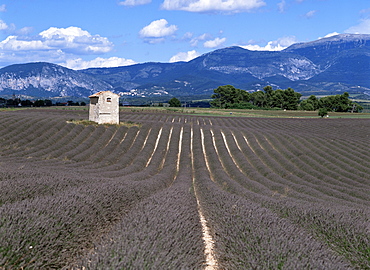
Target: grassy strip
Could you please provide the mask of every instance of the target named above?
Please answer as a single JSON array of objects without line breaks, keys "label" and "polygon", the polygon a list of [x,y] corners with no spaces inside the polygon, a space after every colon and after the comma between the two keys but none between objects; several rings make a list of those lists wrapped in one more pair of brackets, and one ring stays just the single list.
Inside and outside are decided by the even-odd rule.
[{"label": "grassy strip", "polygon": [[118,124],[99,124],[96,122],[88,120],[80,119],[82,120],[76,120],[70,119],[72,120],[67,121],[67,123],[71,123],[79,125],[90,126],[90,125],[95,126],[100,126],[102,125],[107,127],[112,126],[121,126],[132,127],[134,126],[139,127],[143,126],[141,125],[143,124],[132,122],[133,121],[121,122]]},{"label": "grassy strip", "polygon": [[[172,108],[150,107],[124,107],[119,109],[121,112],[148,113],[150,112],[155,113],[172,113],[189,115],[206,116],[217,116],[240,117],[256,117],[279,118],[320,118],[317,111],[306,111],[292,110],[294,111],[286,110],[258,110],[236,109],[227,109],[205,108]],[[370,113],[351,113],[329,112],[329,119],[336,118],[363,118],[367,119],[370,118]]]}]

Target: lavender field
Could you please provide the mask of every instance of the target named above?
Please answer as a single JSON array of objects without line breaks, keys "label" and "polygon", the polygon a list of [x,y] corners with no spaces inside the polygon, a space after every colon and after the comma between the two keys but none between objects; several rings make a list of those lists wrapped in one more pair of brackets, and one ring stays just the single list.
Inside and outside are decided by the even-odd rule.
[{"label": "lavender field", "polygon": [[368,119],[333,119],[255,118],[184,115],[179,113],[134,111],[121,112],[120,120],[141,125],[101,126],[76,124],[72,120],[88,119],[86,110],[29,109],[25,110],[0,112],[0,269],[282,269],[370,269],[370,123]]}]

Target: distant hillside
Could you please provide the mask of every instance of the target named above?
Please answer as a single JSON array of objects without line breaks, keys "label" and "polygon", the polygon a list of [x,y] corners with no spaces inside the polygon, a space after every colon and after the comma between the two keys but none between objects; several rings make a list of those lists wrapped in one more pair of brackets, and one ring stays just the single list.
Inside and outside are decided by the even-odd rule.
[{"label": "distant hillside", "polygon": [[147,63],[111,68],[94,68],[77,71],[71,70],[54,64],[44,63],[34,63],[8,66],[0,70],[0,95],[17,93],[33,96],[72,96],[85,97],[96,91],[105,90],[111,90],[126,96],[180,96],[211,95],[214,89],[221,85],[231,84],[238,88],[253,91],[262,89],[266,85],[284,89],[291,87],[303,94],[333,94],[347,92],[367,95],[370,91],[370,35],[343,34],[310,42],[295,44],[280,52],[260,51],[251,51],[238,47],[229,47],[213,51],[196,58],[189,62],[167,63]]},{"label": "distant hillside", "polygon": [[20,94],[24,95],[42,97],[67,96],[74,96],[79,97],[91,95],[91,93],[106,89],[113,90],[110,84],[98,79],[94,78],[94,76],[53,64],[40,62],[41,63],[33,63],[13,65],[0,69],[0,95]]}]

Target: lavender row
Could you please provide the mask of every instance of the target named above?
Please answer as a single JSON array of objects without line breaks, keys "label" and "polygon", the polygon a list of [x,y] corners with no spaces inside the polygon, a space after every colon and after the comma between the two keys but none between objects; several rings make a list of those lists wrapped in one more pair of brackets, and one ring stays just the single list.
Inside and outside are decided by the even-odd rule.
[{"label": "lavender row", "polygon": [[[42,180],[37,180],[40,185],[44,182],[51,186],[51,191],[44,193],[40,190],[36,190],[39,196],[30,196],[19,201],[3,204],[0,209],[1,216],[0,231],[2,245],[0,259],[0,265],[7,268],[26,267],[30,269],[51,268],[62,266],[79,254],[81,248],[88,249],[94,240],[134,205],[145,198],[154,194],[169,185],[173,180],[173,174],[167,169],[156,177],[150,177],[139,182],[133,182],[133,179],[123,179],[117,178],[113,180],[90,177],[81,185],[61,190],[55,189],[52,182],[58,181],[58,177],[53,178],[47,177]],[[71,176],[71,180],[76,184],[76,179]],[[29,178],[30,183],[35,179]]]},{"label": "lavender row", "polygon": [[[359,183],[366,183],[366,175],[362,171],[358,170],[356,172],[356,176],[354,177],[346,171],[336,165],[337,161],[340,165],[341,161],[332,160],[336,162],[330,163],[317,154],[316,149],[320,154],[320,150],[313,147],[307,148],[305,145],[301,144],[294,139],[292,136],[288,144],[286,139],[282,137],[275,137],[282,142],[282,145],[288,146],[291,152],[290,157],[291,162],[295,163],[300,162],[308,165],[322,173],[327,177],[331,178],[333,183],[338,184],[338,179],[345,179],[346,174],[348,179],[353,179],[350,180]],[[297,158],[297,152],[294,152],[298,145],[300,145],[300,152],[298,160]],[[332,164],[329,166],[335,166],[334,169],[326,166]],[[347,167],[347,171],[352,169]],[[308,154],[303,155],[304,151]],[[353,184],[351,182],[351,187]],[[313,148],[315,151],[312,151]]]},{"label": "lavender row", "polygon": [[[357,215],[356,218],[351,218],[347,215],[348,220],[344,226],[341,220],[343,216],[333,213],[335,212],[339,212],[343,215],[349,209],[357,209],[355,208],[346,208],[346,210],[340,211],[331,211],[322,215],[315,221],[315,225],[306,220],[307,212],[300,210],[289,216],[293,223],[296,223],[306,229],[311,229],[313,234],[317,235],[320,240],[322,238],[331,245],[338,247],[333,251],[344,255],[355,265],[366,265],[367,255],[366,251],[367,239],[366,226],[369,215],[365,215],[360,219]],[[228,179],[228,177],[221,173],[211,165],[209,165],[210,170],[209,175],[217,175],[217,180],[215,181],[219,186],[222,189],[232,193],[242,195],[248,198],[254,198],[249,194],[245,194],[236,188],[232,188],[232,181]],[[301,205],[308,206],[304,201],[292,198],[287,201],[292,203],[297,207],[294,209],[301,208]],[[263,200],[256,200],[263,203],[270,208],[276,204],[273,200],[266,198]],[[217,156],[208,152],[205,153],[209,162],[214,162],[211,156]],[[302,224],[298,223],[297,219],[293,219],[292,216],[298,217],[302,219],[305,218],[306,222]],[[353,237],[357,240],[350,245],[354,248],[352,250],[347,247]],[[282,209],[286,209],[284,204],[277,203],[279,209],[282,211]],[[351,223],[355,223],[359,226],[355,229],[350,226]],[[356,259],[351,258],[351,254],[357,254],[358,258]],[[313,210],[313,212],[321,211],[321,208]],[[342,228],[346,228],[346,233],[343,233]],[[331,224],[330,229],[327,228],[329,222]],[[334,203],[336,199],[334,197],[332,201]],[[289,209],[293,208],[291,204]],[[311,227],[316,228],[313,231]],[[205,176],[201,179],[207,178]],[[215,167],[219,166],[218,163]],[[274,210],[279,213],[275,208]]]},{"label": "lavender row", "polygon": [[[135,207],[107,234],[97,243],[93,251],[80,259],[80,263],[76,265],[76,269],[83,267],[87,269],[100,269],[104,268],[115,269],[200,269],[204,262],[202,232],[197,211],[197,204],[191,189],[192,184],[191,171],[189,164],[189,151],[183,143],[179,168],[174,181],[169,188],[143,201]],[[164,168],[174,167],[170,164]],[[156,177],[165,177],[160,174]]]},{"label": "lavender row", "polygon": [[[290,268],[300,266],[305,269],[309,264],[316,268],[328,267],[332,265],[340,269],[351,269],[344,260],[327,248],[319,241],[313,240],[311,235],[306,233],[298,227],[280,218],[268,210],[251,201],[231,194],[241,192],[230,187],[225,187],[224,183],[233,182],[225,175],[218,175],[215,183],[209,176],[213,173],[200,168],[195,170],[195,187],[200,195],[200,199],[213,234],[218,264],[221,269],[243,269],[250,268],[261,269],[285,267]],[[195,163],[202,162],[204,156],[198,155],[194,151]],[[194,149],[200,149],[196,146],[199,136],[194,136]],[[323,261],[319,259],[324,253],[328,261]]]},{"label": "lavender row", "polygon": [[[283,160],[286,158],[273,150],[267,151],[260,147],[256,139],[250,139],[250,143],[255,148],[258,155],[264,161],[265,165],[277,171],[287,180],[291,182],[290,186],[298,190],[303,188],[307,190],[308,186],[315,190],[316,196],[320,197],[320,193],[326,193],[327,195],[350,200],[354,200],[353,195],[355,191],[349,189],[349,185],[344,184],[337,186],[342,183],[333,178],[330,182],[331,184],[326,183],[319,180],[315,171],[312,171],[308,165],[311,165],[310,161],[312,161],[311,157],[313,154],[307,156],[305,155],[300,156],[294,155],[294,160]],[[366,196],[360,188],[357,192],[357,196],[360,198]],[[316,170],[320,168],[320,164],[315,164],[311,166]],[[327,174],[322,173],[321,176],[327,179],[328,178]],[[353,194],[351,196],[345,195],[349,193]],[[297,164],[299,166],[294,166],[293,164]],[[264,147],[268,147],[267,143]],[[328,189],[324,187],[330,187]],[[287,168],[287,170],[283,169]]]}]

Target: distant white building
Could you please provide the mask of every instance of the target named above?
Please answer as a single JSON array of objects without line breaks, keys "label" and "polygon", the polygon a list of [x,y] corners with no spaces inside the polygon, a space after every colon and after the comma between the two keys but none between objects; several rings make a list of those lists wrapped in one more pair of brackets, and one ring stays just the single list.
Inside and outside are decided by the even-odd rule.
[{"label": "distant white building", "polygon": [[119,124],[119,95],[114,93],[110,91],[101,91],[90,96],[89,119],[91,121],[97,122],[99,124]]}]

